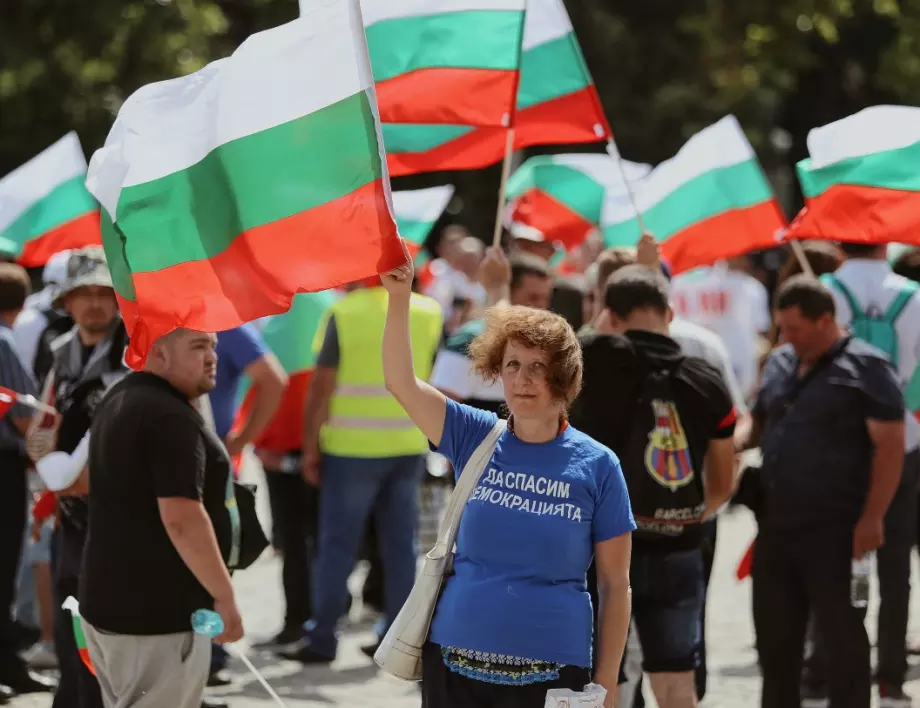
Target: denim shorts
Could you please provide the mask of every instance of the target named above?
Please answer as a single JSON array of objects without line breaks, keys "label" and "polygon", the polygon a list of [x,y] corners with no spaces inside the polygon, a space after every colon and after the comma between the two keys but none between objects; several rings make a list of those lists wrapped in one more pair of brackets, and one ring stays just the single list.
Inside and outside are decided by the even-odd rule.
[{"label": "denim shorts", "polygon": [[630,569],[633,621],[643,651],[643,670],[648,673],[692,672],[698,664],[698,650],[701,634],[701,611],[704,598],[704,579],[702,553],[699,549],[666,553],[634,549]]},{"label": "denim shorts", "polygon": [[28,563],[33,565],[39,563],[50,563],[51,557],[51,539],[54,528],[54,517],[46,520],[42,527],[39,540],[36,542],[29,537],[25,558]]}]

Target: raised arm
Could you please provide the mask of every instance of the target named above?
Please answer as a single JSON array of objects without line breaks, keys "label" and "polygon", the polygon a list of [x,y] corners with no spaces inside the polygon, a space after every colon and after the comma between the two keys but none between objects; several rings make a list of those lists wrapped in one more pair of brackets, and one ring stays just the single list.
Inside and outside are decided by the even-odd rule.
[{"label": "raised arm", "polygon": [[380,277],[389,294],[389,301],[383,341],[382,358],[386,387],[402,406],[415,424],[436,447],[440,444],[444,428],[447,402],[444,395],[416,376],[413,364],[410,330],[410,304],[413,269],[411,262]]}]

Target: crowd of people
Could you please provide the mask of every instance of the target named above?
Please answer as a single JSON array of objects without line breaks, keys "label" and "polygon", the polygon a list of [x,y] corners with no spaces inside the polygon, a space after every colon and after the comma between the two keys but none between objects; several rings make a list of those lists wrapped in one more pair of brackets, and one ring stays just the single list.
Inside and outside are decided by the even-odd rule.
[{"label": "crowd of people", "polygon": [[[225,645],[244,635],[230,574],[249,565],[265,546],[246,488],[236,483],[247,448],[263,468],[272,515],[270,542],[283,561],[284,624],[263,646],[302,664],[328,664],[336,659],[339,629],[352,604],[347,582],[359,560],[370,561],[362,600],[378,614],[377,641],[363,648],[369,662],[416,581],[421,492],[457,478],[500,420],[508,420],[464,510],[453,567],[437,605],[423,659],[422,701],[425,708],[542,707],[548,689],[601,685],[618,708],[643,706],[643,677],[629,674],[638,659],[659,708],[694,707],[707,694],[706,606],[721,513],[732,504],[750,507],[759,527],[752,554],[753,608],[764,708],[805,705],[868,708],[874,681],[883,708],[911,706],[905,691],[911,552],[917,538],[920,425],[915,417],[920,351],[920,253],[908,250],[891,268],[885,247],[811,242],[771,273],[746,256],[673,276],[650,233],[634,248],[604,248],[593,236],[559,262],[552,244],[528,234],[510,234],[504,247],[487,247],[460,226],[450,226],[439,237],[435,260],[420,274],[411,264],[323,299],[316,332],[290,332],[314,361],[307,383],[289,375],[263,335],[264,320],[215,334],[179,330],[155,342],[142,372],[131,372],[122,361],[127,338],[102,248],[58,253],[40,273],[41,287],[32,294],[30,273],[11,263],[0,264],[0,386],[43,399],[60,413],[51,417],[17,404],[0,423],[0,456],[4,469],[0,519],[0,620],[0,705],[19,693],[54,692],[54,708],[220,706],[205,688],[229,684]],[[878,658],[873,672],[858,570],[873,556],[879,583]],[[53,452],[73,456],[75,469],[65,484],[50,488],[41,471]],[[224,624],[214,641],[192,631],[189,617],[198,609],[215,609]],[[76,633],[64,600],[78,598],[84,637]],[[757,447],[763,462],[741,468],[742,453]],[[453,474],[440,478],[438,459],[445,459]]]}]

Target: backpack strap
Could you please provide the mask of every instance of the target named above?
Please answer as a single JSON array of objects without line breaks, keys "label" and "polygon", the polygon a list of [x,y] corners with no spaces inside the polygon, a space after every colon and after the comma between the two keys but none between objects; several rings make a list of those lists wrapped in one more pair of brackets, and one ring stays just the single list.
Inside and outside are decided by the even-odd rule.
[{"label": "backpack strap", "polygon": [[851,311],[851,318],[855,319],[865,314],[858,302],[853,294],[835,274],[831,273],[826,273],[819,278],[824,284],[837,290],[846,300]]},{"label": "backpack strap", "polygon": [[886,311],[885,318],[889,323],[893,324],[914,295],[920,288],[916,283],[910,282],[904,286]]}]

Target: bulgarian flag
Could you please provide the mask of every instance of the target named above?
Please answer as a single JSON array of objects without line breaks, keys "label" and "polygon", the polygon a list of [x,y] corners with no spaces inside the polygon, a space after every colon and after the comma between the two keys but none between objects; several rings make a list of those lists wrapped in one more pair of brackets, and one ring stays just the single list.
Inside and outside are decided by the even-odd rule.
[{"label": "bulgarian flag", "polygon": [[[734,116],[728,116],[690,138],[674,157],[656,167],[635,189],[636,201],[646,227],[661,243],[662,257],[670,263],[674,274],[758,249],[774,247],[787,224],[752,148]],[[602,219],[604,241],[607,246],[632,246],[639,242],[640,227],[634,207],[627,194],[610,195],[605,202]]]},{"label": "bulgarian flag", "polygon": [[82,618],[79,608],[79,603],[75,597],[68,596],[62,606],[66,610],[70,612],[72,621],[72,627],[79,655],[86,668],[95,676],[96,672],[90,657],[84,632],[82,622]]},{"label": "bulgarian flag", "polygon": [[87,185],[103,206],[103,240],[118,299],[130,337],[127,364],[140,367],[154,340],[179,327],[216,332],[289,309],[295,293],[328,289],[398,267],[405,259],[389,204],[390,195],[363,26],[357,0],[323,0],[300,19],[250,37],[230,56],[186,77],[149,85],[127,98],[104,145],[91,159]]},{"label": "bulgarian flag", "polygon": [[[267,346],[278,358],[289,377],[288,384],[278,409],[272,421],[255,442],[256,446],[279,453],[287,453],[302,448],[304,402],[315,366],[314,342],[318,335],[321,323],[325,323],[327,312],[338,296],[333,290],[315,293],[303,293],[295,296],[288,312],[267,318],[261,332]],[[249,386],[248,380],[244,380],[245,395],[234,425],[234,429],[239,429],[248,417],[255,400],[256,389]]]},{"label": "bulgarian flag", "polygon": [[423,246],[434,225],[442,215],[455,191],[453,185],[445,185],[426,189],[398,191],[392,192],[393,208],[400,234],[406,243],[411,256],[415,257],[416,266],[425,264],[418,259],[424,259]]},{"label": "bulgarian flag", "polygon": [[825,126],[811,130],[807,139],[809,157],[797,164],[798,175],[806,201],[805,207],[791,224],[787,234],[787,238],[826,240],[880,244],[895,242],[920,245],[920,108],[903,106],[875,106]]},{"label": "bulgarian flag", "polygon": [[474,126],[509,126],[515,102],[524,18],[525,0],[361,0],[362,9],[381,118],[384,123],[457,123]]},{"label": "bulgarian flag", "polygon": [[[520,63],[520,77],[511,127],[515,130],[513,148],[520,149],[536,145],[589,143],[611,139],[612,134],[562,0],[527,0]],[[383,122],[383,130],[390,172],[395,176],[433,171],[479,169],[503,160],[507,141],[507,129],[500,127],[482,127],[472,123],[424,121],[417,124]]]},{"label": "bulgarian flag", "polygon": [[600,228],[602,209],[608,192],[615,194],[625,193],[624,174],[630,183],[637,182],[647,176],[651,170],[651,165],[622,161],[622,172],[616,158],[606,154],[559,154],[533,157],[523,163],[509,179],[507,193],[509,200],[507,220],[513,224],[523,224],[543,233],[547,241],[561,243],[566,250],[579,246],[592,230]]},{"label": "bulgarian flag", "polygon": [[13,256],[24,267],[42,266],[57,252],[101,243],[99,212],[98,205],[84,185],[87,169],[87,163],[77,133],[70,132],[38,155],[0,180],[0,251]]}]

